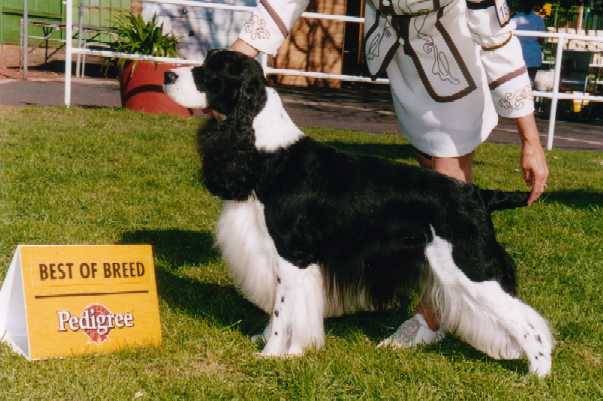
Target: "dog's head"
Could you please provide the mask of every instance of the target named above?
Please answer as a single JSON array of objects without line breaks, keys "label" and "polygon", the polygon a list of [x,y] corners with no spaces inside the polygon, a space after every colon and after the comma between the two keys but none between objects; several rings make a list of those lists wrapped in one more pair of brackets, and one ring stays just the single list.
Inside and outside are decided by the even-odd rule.
[{"label": "dog's head", "polygon": [[187,108],[199,108],[214,111],[227,117],[238,113],[255,115],[261,110],[266,100],[266,81],[260,64],[255,60],[239,52],[224,50],[210,50],[202,66],[177,68],[166,72],[164,78],[164,92],[177,103]]}]

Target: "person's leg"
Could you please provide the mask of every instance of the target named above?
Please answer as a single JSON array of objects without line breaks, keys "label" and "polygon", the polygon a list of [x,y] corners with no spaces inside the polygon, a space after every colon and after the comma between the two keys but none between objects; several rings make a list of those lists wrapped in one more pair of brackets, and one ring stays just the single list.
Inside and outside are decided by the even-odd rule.
[{"label": "person's leg", "polygon": [[446,175],[464,182],[472,182],[472,154],[468,154],[460,157],[433,157],[432,160],[434,170],[442,174]]},{"label": "person's leg", "polygon": [[[440,173],[454,178],[464,182],[472,182],[472,154],[456,157],[438,157],[430,156],[422,152],[416,151],[416,158],[420,165],[424,168],[432,169]],[[416,312],[422,316],[431,330],[436,331],[439,327],[439,323],[431,307],[423,300],[422,300],[418,307]]]},{"label": "person's leg", "polygon": [[420,151],[416,148],[413,147],[415,153],[415,157],[421,167],[429,169],[433,169],[433,157],[427,154]]},{"label": "person's leg", "polygon": [[421,167],[434,170],[440,173],[454,178],[464,182],[472,182],[472,153],[467,155],[456,157],[438,157],[430,156],[416,149],[415,150],[415,157]]}]

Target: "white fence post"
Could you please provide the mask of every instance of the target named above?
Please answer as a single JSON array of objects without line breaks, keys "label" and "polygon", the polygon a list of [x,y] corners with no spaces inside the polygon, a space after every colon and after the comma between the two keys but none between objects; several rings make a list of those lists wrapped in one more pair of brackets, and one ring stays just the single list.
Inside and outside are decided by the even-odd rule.
[{"label": "white fence post", "polygon": [[24,0],[23,21],[22,29],[23,41],[23,79],[26,79],[28,71],[28,49],[29,45],[28,42],[29,34],[28,30],[29,26],[29,21],[28,0]]},{"label": "white fence post", "polygon": [[[82,48],[83,36],[83,25],[84,19],[83,15],[85,11],[84,10],[84,4],[82,0],[80,0],[78,11],[78,31],[77,48]],[[76,59],[76,63],[75,76],[78,78],[82,78],[82,55],[78,53]]]},{"label": "white fence post", "polygon": [[265,76],[266,75],[267,75],[268,60],[268,56],[266,53],[260,52],[260,63],[262,67]]},{"label": "white fence post", "polygon": [[66,23],[65,66],[65,85],[64,102],[66,107],[70,107],[71,103],[71,99],[72,57],[73,46],[72,39],[73,16],[72,13],[72,0],[65,0],[66,14]]},{"label": "white fence post", "polygon": [[566,38],[564,34],[560,34],[557,45],[555,61],[554,79],[549,120],[547,144],[547,150],[552,150],[553,145],[558,101],[561,71],[563,52]]}]

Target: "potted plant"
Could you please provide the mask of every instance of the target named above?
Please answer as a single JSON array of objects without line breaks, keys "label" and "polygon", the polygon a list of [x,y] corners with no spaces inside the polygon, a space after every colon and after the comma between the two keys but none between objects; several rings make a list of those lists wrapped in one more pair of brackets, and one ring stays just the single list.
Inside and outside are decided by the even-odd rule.
[{"label": "potted plant", "polygon": [[[119,76],[122,106],[134,110],[152,113],[168,114],[180,116],[192,116],[192,111],[177,104],[164,94],[162,89],[164,72],[177,66],[173,64],[161,63],[150,61],[118,59]],[[162,57],[174,57],[178,54],[176,50],[177,40],[173,34],[163,34],[163,24],[157,24],[156,14],[150,21],[145,21],[141,16],[130,13],[120,19],[116,27],[116,39],[113,43],[112,47],[114,51],[119,52]]]}]

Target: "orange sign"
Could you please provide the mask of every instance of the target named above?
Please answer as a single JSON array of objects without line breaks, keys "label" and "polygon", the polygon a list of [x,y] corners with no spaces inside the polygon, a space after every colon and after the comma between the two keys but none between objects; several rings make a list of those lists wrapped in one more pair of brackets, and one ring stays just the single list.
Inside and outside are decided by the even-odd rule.
[{"label": "orange sign", "polygon": [[55,246],[38,246],[22,245],[17,248],[0,292],[0,339],[10,344],[15,351],[32,360],[60,357],[86,353],[108,352],[132,346],[160,345],[161,336],[152,248],[148,245]]}]

